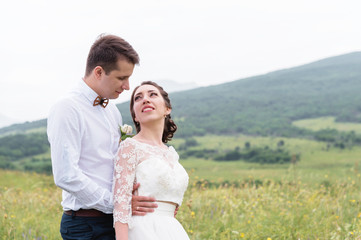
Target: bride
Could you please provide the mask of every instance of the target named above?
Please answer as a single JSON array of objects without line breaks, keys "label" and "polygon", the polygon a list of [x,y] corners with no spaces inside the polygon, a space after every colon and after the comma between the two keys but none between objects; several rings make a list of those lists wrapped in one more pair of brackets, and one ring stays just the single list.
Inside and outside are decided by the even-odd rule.
[{"label": "bride", "polygon": [[[169,147],[165,145],[172,137],[177,128],[170,115],[171,111],[171,105],[167,94],[162,87],[151,81],[144,82],[133,91],[130,104],[130,108],[133,121],[136,127],[137,133],[133,138],[128,138],[121,142],[115,162],[114,179],[114,211],[113,215],[116,234],[116,239],[145,240],[149,239],[172,240],[170,239],[178,240],[190,239],[182,226],[176,219],[174,215],[176,209],[182,202],[184,193],[188,184],[188,176],[185,170],[178,161],[179,157],[173,147]],[[131,202],[133,187],[133,183],[141,183],[137,191],[139,195],[155,197],[158,207],[154,211],[143,216],[132,216]]]}]

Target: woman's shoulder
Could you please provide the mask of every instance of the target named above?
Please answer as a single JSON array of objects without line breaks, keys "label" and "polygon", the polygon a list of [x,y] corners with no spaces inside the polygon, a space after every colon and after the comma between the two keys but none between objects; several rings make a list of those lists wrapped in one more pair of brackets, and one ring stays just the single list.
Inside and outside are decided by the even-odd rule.
[{"label": "woman's shoulder", "polygon": [[175,159],[175,160],[179,161],[179,155],[173,146],[168,146],[168,151],[172,154]]},{"label": "woman's shoulder", "polygon": [[121,141],[119,145],[119,151],[121,152],[128,151],[126,152],[134,150],[137,146],[137,142],[133,139],[131,138],[126,138],[126,139]]},{"label": "woman's shoulder", "polygon": [[161,152],[168,152],[174,155],[177,155],[178,157],[178,154],[174,148],[175,147],[171,146],[164,145],[164,147],[157,146],[147,143],[143,142],[133,138],[127,138],[121,142],[120,145],[121,148],[130,148],[140,150],[154,152],[152,151]]},{"label": "woman's shoulder", "polygon": [[135,146],[137,145],[137,141],[134,139],[130,137],[127,138],[121,141],[119,146],[126,147],[131,146]]}]

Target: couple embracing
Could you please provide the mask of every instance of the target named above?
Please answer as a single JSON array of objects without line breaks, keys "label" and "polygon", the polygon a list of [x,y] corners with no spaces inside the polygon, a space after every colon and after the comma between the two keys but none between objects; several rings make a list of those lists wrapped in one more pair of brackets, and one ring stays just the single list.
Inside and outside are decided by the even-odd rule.
[{"label": "couple embracing", "polygon": [[178,161],[179,157],[174,148],[165,145],[173,136],[177,128],[170,115],[172,107],[167,92],[153,81],[144,82],[133,90],[130,102],[130,111],[137,133],[134,137],[125,139],[119,145],[120,133],[119,127],[122,123],[121,115],[116,107],[109,99],[116,99],[125,90],[129,90],[129,81],[135,65],[139,63],[139,56],[129,43],[115,35],[102,35],[93,44],[88,54],[85,76],[79,83],[77,87],[53,106],[49,114],[47,130],[50,144],[54,179],[56,185],[62,189],[62,206],[64,211],[61,221],[60,232],[63,239],[131,239],[135,240],[158,239],[189,239],[184,229],[175,217],[188,183],[188,175]]}]

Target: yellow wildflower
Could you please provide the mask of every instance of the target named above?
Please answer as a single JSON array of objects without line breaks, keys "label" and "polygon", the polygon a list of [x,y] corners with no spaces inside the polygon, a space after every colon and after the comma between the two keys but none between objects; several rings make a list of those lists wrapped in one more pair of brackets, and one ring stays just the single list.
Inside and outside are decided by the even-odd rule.
[{"label": "yellow wildflower", "polygon": [[245,236],[244,232],[243,234],[242,232],[240,235],[241,238],[244,238]]}]

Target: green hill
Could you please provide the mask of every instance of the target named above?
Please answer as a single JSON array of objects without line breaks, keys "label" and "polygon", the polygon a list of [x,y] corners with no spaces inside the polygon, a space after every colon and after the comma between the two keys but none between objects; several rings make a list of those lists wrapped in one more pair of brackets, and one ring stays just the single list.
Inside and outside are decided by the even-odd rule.
[{"label": "green hill", "polygon": [[[181,137],[195,135],[201,135],[209,133],[226,135],[240,133],[255,135],[290,136],[298,136],[303,135],[308,131],[292,125],[293,121],[301,119],[328,116],[336,116],[336,121],[353,122],[361,122],[361,51],[325,59],[297,67],[273,72],[263,75],[243,79],[218,85],[194,89],[170,94],[174,110],[172,114],[180,128],[176,136]],[[24,132],[36,128],[46,127],[46,119],[33,122],[14,125],[0,129],[0,135],[17,132]],[[117,105],[126,123],[132,124],[129,112],[129,102]]]},{"label": "green hill", "polygon": [[[301,66],[213,86],[199,88],[170,94],[174,110],[172,115],[179,127],[179,131],[175,134],[177,138],[209,134],[209,136],[242,134],[246,135],[291,137],[296,138],[308,137],[318,141],[327,142],[327,148],[350,149],[355,145],[361,145],[361,135],[351,132],[339,131],[335,129],[327,129],[315,130],[309,127],[305,128],[301,126],[305,121],[295,121],[298,120],[331,117],[337,121],[361,123],[361,51],[330,58]],[[0,129],[0,168],[35,171],[51,173],[51,166],[49,154],[49,146],[45,132],[46,128],[46,119],[14,125]],[[232,149],[227,146],[218,149],[192,149],[184,148],[180,153],[184,159],[188,156],[206,156],[211,155],[213,160],[234,160],[248,156],[250,161],[260,160],[262,155],[268,161],[272,157],[278,161],[289,162],[292,157],[287,151],[280,152],[280,148],[270,149],[253,148],[244,150],[237,147]],[[132,124],[129,112],[129,102],[117,105],[126,123]]]},{"label": "green hill", "polygon": [[[219,134],[227,134],[240,133],[258,135],[292,136],[304,134],[305,130],[292,126],[292,121],[307,118],[326,116],[335,116],[337,121],[356,122],[361,122],[361,51],[325,59],[302,66],[269,73],[264,75],[252,77],[214,86],[204,87],[182,92],[170,94],[173,105],[173,118],[177,119],[180,126],[178,136],[200,135],[208,133]],[[126,123],[131,123],[129,112],[129,102],[118,105]]]}]

